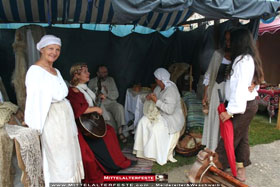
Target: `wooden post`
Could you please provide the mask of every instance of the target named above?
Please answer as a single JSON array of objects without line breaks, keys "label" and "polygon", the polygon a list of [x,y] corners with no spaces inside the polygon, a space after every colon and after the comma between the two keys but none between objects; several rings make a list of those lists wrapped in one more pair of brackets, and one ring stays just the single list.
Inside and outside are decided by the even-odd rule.
[{"label": "wooden post", "polygon": [[190,83],[189,81],[190,88],[189,86],[189,91],[192,91],[192,84],[193,80],[192,71],[192,65],[190,65],[189,78]]},{"label": "wooden post", "polygon": [[277,124],[276,128],[280,130],[280,100],[279,98],[278,111]]}]

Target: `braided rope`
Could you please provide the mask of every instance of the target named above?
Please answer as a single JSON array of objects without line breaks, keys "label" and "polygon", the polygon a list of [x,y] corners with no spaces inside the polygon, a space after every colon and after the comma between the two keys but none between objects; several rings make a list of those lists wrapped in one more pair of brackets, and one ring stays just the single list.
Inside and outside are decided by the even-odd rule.
[{"label": "braided rope", "polygon": [[209,160],[210,158],[210,162],[207,168],[205,169],[200,177],[199,183],[201,183],[202,179],[207,171],[208,171],[211,166],[213,166],[217,168],[218,167],[214,164],[213,160],[213,156],[210,156]]}]

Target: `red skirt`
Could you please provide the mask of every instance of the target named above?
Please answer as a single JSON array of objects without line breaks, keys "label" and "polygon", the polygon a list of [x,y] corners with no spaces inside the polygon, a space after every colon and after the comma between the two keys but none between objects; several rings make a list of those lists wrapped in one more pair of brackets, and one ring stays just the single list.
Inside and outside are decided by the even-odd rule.
[{"label": "red skirt", "polygon": [[85,179],[81,182],[86,183],[103,183],[104,173],[117,173],[119,170],[127,168],[131,165],[131,161],[125,157],[121,151],[116,134],[113,128],[109,125],[107,125],[107,131],[106,135],[102,138],[96,139],[92,139],[83,135],[78,127],[78,135],[81,151],[85,175]]}]

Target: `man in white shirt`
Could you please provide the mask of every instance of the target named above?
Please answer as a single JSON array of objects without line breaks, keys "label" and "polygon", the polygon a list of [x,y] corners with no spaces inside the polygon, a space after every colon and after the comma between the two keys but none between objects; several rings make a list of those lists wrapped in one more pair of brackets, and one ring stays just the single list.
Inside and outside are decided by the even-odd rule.
[{"label": "man in white shirt", "polygon": [[101,93],[106,97],[102,102],[102,103],[107,111],[108,111],[110,116],[110,120],[109,122],[115,129],[119,129],[117,131],[121,140],[125,143],[127,141],[126,138],[129,134],[128,133],[128,129],[125,122],[124,112],[124,108],[121,104],[117,102],[117,98],[119,97],[119,93],[117,87],[113,78],[109,76],[108,75],[108,70],[106,66],[104,65],[100,65],[97,72],[97,76],[89,81],[88,87],[97,94],[98,88],[97,83],[99,78],[101,81],[101,88],[102,86]]}]

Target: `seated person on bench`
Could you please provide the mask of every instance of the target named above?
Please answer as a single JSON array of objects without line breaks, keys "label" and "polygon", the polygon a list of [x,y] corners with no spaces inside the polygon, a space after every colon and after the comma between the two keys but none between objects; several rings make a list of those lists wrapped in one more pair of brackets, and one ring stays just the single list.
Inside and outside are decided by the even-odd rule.
[{"label": "seated person on bench", "polygon": [[154,90],[154,92],[150,94],[146,97],[149,103],[146,102],[144,105],[144,115],[139,122],[136,130],[134,148],[133,152],[137,157],[149,159],[155,161],[159,164],[162,165],[166,164],[168,160],[172,162],[177,162],[173,157],[173,151],[176,145],[179,138],[181,129],[183,128],[184,122],[184,116],[182,110],[180,96],[179,92],[175,84],[170,79],[170,74],[166,69],[162,68],[158,68],[154,73],[157,86]]},{"label": "seated person on bench", "polygon": [[[131,166],[131,161],[125,157],[121,151],[116,134],[112,126],[106,124],[107,131],[105,136],[98,138],[94,139],[83,135],[80,126],[78,126],[78,136],[81,150],[85,173],[85,179],[82,181],[85,183],[98,183],[103,182],[103,173],[115,173],[122,169],[126,168]],[[67,97],[71,103],[74,113],[76,120],[83,114],[91,113],[96,112],[100,114],[105,114],[101,107],[96,106],[96,97],[95,93],[88,88],[86,84],[89,80],[89,74],[88,69],[86,64],[80,63],[72,66],[70,70],[70,76],[72,77],[71,84],[69,88],[69,93]]]}]

